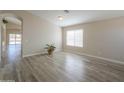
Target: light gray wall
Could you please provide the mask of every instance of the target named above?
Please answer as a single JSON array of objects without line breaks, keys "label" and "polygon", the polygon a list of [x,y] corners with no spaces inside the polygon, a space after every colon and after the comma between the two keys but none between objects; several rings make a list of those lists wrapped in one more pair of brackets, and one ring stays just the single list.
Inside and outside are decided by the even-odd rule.
[{"label": "light gray wall", "polygon": [[3,24],[2,22],[1,29],[1,53],[2,57],[5,57],[6,53],[6,24]]},{"label": "light gray wall", "polygon": [[1,28],[2,24],[1,19],[0,20],[0,64],[1,62],[1,36],[2,26]]},{"label": "light gray wall", "polygon": [[[92,23],[83,24],[70,26],[68,27],[64,27],[62,32],[63,36],[63,49],[66,51],[71,51],[81,53],[85,53],[91,55],[98,56],[115,60],[124,61],[124,17],[119,18],[115,19],[100,21]],[[84,46],[83,48],[79,48],[66,46],[66,31],[68,30],[72,30],[74,29],[83,29],[84,31]]]}]

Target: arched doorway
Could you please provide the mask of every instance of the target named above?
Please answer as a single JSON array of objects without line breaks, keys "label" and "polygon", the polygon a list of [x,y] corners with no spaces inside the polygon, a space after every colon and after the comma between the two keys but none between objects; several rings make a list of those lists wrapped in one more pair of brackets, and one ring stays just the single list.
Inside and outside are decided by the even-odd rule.
[{"label": "arched doorway", "polygon": [[9,64],[17,62],[21,60],[22,56],[22,34],[23,36],[22,27],[22,18],[19,17],[12,14],[7,14],[8,13],[0,15],[2,16],[1,19],[1,66],[3,67],[7,64]]}]

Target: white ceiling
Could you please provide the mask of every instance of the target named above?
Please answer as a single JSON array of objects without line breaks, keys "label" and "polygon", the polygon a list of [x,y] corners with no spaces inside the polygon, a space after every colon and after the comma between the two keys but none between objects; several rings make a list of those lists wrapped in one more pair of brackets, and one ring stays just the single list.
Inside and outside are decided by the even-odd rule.
[{"label": "white ceiling", "polygon": [[[75,24],[85,23],[101,20],[108,19],[117,17],[124,16],[124,11],[120,10],[69,10],[69,13],[68,14],[66,13],[62,10],[29,10],[27,11],[35,15],[39,16],[48,20],[49,21],[53,22],[53,23],[63,27],[64,26],[74,25]],[[63,16],[64,18],[64,20],[60,21],[57,17],[59,16]]]}]

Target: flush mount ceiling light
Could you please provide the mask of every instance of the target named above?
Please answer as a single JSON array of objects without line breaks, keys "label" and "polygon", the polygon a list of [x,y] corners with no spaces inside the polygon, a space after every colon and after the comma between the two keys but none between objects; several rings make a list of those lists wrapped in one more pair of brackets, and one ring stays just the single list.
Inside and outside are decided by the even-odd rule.
[{"label": "flush mount ceiling light", "polygon": [[[58,18],[61,22],[64,18],[63,16],[58,16]],[[64,14],[68,14],[69,12],[69,10],[64,10],[64,12],[63,10]]]},{"label": "flush mount ceiling light", "polygon": [[58,16],[58,18],[60,21],[63,20],[63,16]]}]

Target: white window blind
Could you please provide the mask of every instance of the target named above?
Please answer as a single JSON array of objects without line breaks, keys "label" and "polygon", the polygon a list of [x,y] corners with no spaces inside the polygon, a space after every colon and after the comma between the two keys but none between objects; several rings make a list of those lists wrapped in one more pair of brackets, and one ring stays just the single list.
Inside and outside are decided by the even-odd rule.
[{"label": "white window blind", "polygon": [[66,45],[69,46],[82,47],[83,47],[83,30],[81,29],[77,30],[73,30],[67,31],[66,36]]}]

